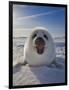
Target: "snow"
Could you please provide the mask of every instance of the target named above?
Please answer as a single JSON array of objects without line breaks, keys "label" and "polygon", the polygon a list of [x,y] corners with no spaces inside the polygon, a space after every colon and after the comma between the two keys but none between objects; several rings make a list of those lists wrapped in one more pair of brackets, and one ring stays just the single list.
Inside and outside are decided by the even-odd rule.
[{"label": "snow", "polygon": [[61,83],[64,83],[65,81],[65,52],[64,45],[62,46],[58,45],[60,46],[56,47],[56,59],[58,63],[63,65],[63,67],[58,67],[52,66],[54,67],[42,66],[29,66],[28,64],[26,65],[22,65],[21,63],[23,60],[23,53],[24,41],[20,40],[21,41],[17,40],[14,40],[13,47],[14,45],[13,50],[13,86],[28,85],[44,84]]},{"label": "snow", "polygon": [[59,83],[63,83],[65,80],[65,74],[64,63],[62,59],[61,58],[59,59],[63,65],[63,68],[50,67],[44,66],[33,67],[28,65],[22,66],[24,65],[18,64],[13,67],[13,84],[14,86],[19,85],[31,85],[40,84],[44,84]]}]

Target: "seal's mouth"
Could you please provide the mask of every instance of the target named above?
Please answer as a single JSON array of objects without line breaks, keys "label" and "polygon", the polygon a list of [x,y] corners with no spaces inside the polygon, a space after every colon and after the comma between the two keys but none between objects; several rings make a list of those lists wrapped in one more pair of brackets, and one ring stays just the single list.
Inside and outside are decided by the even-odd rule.
[{"label": "seal's mouth", "polygon": [[38,54],[43,54],[45,46],[45,40],[44,42],[43,38],[40,37],[36,39],[35,42],[35,47]]}]

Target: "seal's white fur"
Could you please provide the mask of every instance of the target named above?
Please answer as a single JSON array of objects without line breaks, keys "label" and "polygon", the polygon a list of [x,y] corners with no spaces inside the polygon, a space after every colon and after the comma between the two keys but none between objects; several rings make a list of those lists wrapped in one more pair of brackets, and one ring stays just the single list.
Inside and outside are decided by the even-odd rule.
[{"label": "seal's white fur", "polygon": [[[44,28],[35,28],[29,37],[24,47],[24,60],[26,60],[29,65],[49,65],[54,61],[56,56],[55,51],[54,43],[52,37],[48,31],[49,30],[47,30]],[[39,36],[43,38],[46,43],[46,46],[43,54],[38,54],[34,48],[33,42],[32,35],[34,35],[34,33],[37,33],[37,37],[39,37]],[[46,40],[43,36],[43,34],[46,34],[48,36],[48,40]]]}]

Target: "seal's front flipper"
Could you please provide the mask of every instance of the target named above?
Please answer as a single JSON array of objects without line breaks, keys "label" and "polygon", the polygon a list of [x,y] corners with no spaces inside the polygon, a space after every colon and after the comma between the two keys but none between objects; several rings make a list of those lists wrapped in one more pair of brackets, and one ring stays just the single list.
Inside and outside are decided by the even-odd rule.
[{"label": "seal's front flipper", "polygon": [[55,60],[51,63],[54,64],[56,68],[63,68],[65,66],[63,64],[59,63]]},{"label": "seal's front flipper", "polygon": [[28,64],[26,60],[21,64],[24,65]]},{"label": "seal's front flipper", "polygon": [[20,65],[24,65],[28,64],[27,61],[23,61],[25,62],[19,62]]}]

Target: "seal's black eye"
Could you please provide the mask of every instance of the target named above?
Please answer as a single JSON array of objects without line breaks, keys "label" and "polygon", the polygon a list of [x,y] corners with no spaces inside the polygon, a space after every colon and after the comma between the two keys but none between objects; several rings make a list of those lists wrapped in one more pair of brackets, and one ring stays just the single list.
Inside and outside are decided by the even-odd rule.
[{"label": "seal's black eye", "polygon": [[35,34],[31,37],[34,38],[38,35]]},{"label": "seal's black eye", "polygon": [[44,33],[44,37],[48,40],[48,38]]}]

